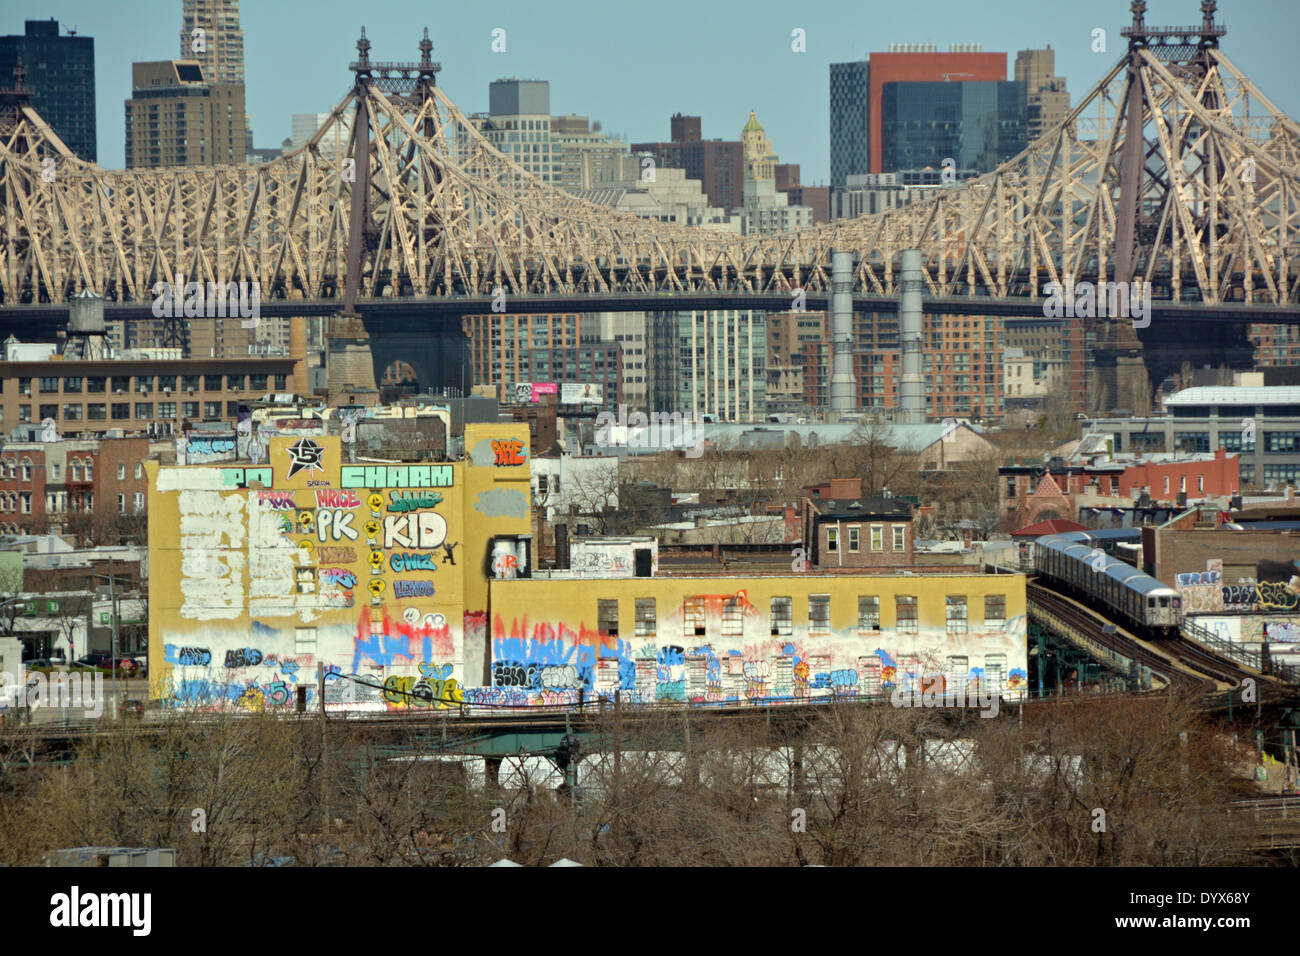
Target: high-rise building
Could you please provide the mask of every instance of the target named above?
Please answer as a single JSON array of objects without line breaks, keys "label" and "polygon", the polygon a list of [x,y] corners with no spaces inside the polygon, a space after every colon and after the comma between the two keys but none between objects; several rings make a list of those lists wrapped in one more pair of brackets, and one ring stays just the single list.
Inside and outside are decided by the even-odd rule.
[{"label": "high-rise building", "polygon": [[622,401],[631,409],[649,412],[655,410],[647,405],[648,393],[648,370],[647,323],[645,312],[602,312],[582,315],[580,326],[580,342],[585,343],[615,343],[621,347]]},{"label": "high-rise building", "polygon": [[740,233],[740,219],[717,207],[711,206],[698,180],[688,179],[685,170],[668,167],[654,169],[654,176],[648,176],[642,165],[645,156],[631,154],[613,157],[603,170],[610,178],[596,184],[595,188],[571,190],[577,195],[594,203],[608,206],[614,210],[661,222],[668,222]]},{"label": "high-rise building", "polygon": [[602,389],[602,405],[614,408],[622,399],[622,345],[616,341],[602,341],[593,335],[584,342],[578,314],[539,314],[533,315],[491,314],[464,316],[462,325],[469,340],[471,385],[491,385],[497,388],[499,401],[514,401],[514,386],[519,382],[595,384]]},{"label": "high-rise building", "polygon": [[[777,158],[768,137],[752,110],[750,116],[741,133],[745,172],[740,213],[742,233],[747,235],[776,233],[813,225],[813,213],[811,208],[791,202],[787,194],[779,190],[776,182]],[[783,178],[788,178],[792,169],[783,167]],[[797,165],[793,170],[796,180],[798,173]]]},{"label": "high-rise building", "polygon": [[743,144],[739,141],[703,140],[700,116],[683,116],[680,112],[670,119],[671,142],[643,143],[631,145],[634,153],[648,153],[655,162],[657,168],[668,167],[686,170],[686,178],[700,180],[712,206],[731,211],[742,205],[745,173]]},{"label": "high-rise building", "polygon": [[470,120],[496,149],[545,182],[556,183],[560,173],[553,146],[550,109],[549,82],[511,78],[491,82],[489,92],[489,113],[471,115]]},{"label": "high-rise building", "polygon": [[[923,367],[927,419],[938,420],[947,417],[976,418],[988,421],[1000,419],[1004,405],[1002,374],[1003,330],[1000,318],[988,316],[924,316]],[[888,412],[898,408],[902,353],[896,314],[854,313],[853,367],[858,407]],[[831,335],[828,327],[819,342],[803,342],[802,357],[805,402],[815,408],[828,406],[831,365]]]},{"label": "high-rise building", "polygon": [[245,82],[244,67],[243,31],[240,26],[239,0],[183,0],[183,24],[180,36],[180,55],[182,59],[193,59],[199,62],[208,81],[217,84],[241,85]]},{"label": "high-rise building", "polygon": [[1255,348],[1255,368],[1292,366],[1300,368],[1300,328],[1293,326],[1256,324],[1249,327],[1248,336]]},{"label": "high-rise building", "polygon": [[866,61],[830,65],[831,131],[831,186],[836,189],[845,187],[849,175],[895,171],[884,163],[881,100],[885,84],[911,82],[956,82],[1005,81],[1007,76],[1007,58],[1005,53],[984,53],[979,44],[954,44],[945,52],[938,52],[934,44],[891,44],[889,52],[871,53]]},{"label": "high-rise building", "polygon": [[619,158],[628,155],[627,143],[609,138],[601,131],[599,123],[592,124],[587,116],[566,115],[551,117],[551,140],[554,165],[558,167],[558,174],[555,180],[556,185],[569,190],[591,189],[601,182],[614,178],[614,169]]},{"label": "high-rise building", "polygon": [[739,210],[742,235],[758,235],[785,232],[807,227],[813,225],[813,210],[807,206],[791,204],[786,193],[777,191],[774,178],[752,179],[746,178],[744,186],[743,201]]},{"label": "high-rise building", "polygon": [[830,64],[830,173],[832,190],[844,188],[850,175],[862,175],[869,172],[869,135],[870,131],[869,86],[869,66],[865,61]]},{"label": "high-rise building", "polygon": [[750,117],[742,129],[741,138],[744,157],[746,179],[774,179],[775,169],[777,158],[773,151],[771,143],[762,126],[757,120],[755,111],[751,111]]},{"label": "high-rise building", "polygon": [[1054,52],[1049,44],[1045,49],[1035,49],[1018,51],[1014,65],[1014,81],[1025,83],[1027,106],[1027,134],[1030,141],[1035,140],[1062,122],[1070,110],[1069,97],[1065,79],[1054,75]]},{"label": "high-rise building", "polygon": [[776,190],[786,193],[790,205],[805,205],[812,209],[814,225],[828,222],[830,218],[830,189],[826,186],[807,186],[800,183],[800,164],[778,164],[774,168]]},{"label": "high-rise building", "polygon": [[955,161],[957,171],[988,172],[1026,148],[1026,85],[1012,81],[969,81],[965,82],[901,82],[884,84],[880,103],[882,165],[889,171],[940,169],[947,158]]},{"label": "high-rise building", "polygon": [[825,339],[826,325],[826,312],[796,312],[792,311],[767,314],[766,406],[768,413],[801,411],[806,405],[804,395],[804,367],[802,358],[805,345],[815,345]]},{"label": "high-rise building", "polygon": [[871,215],[900,207],[912,202],[924,199],[942,186],[937,182],[907,182],[922,177],[910,174],[888,173],[874,174],[869,173],[849,175],[845,186],[832,190],[830,216],[835,219],[854,218],[865,215]]},{"label": "high-rise building", "polygon": [[[206,81],[214,84],[243,86],[245,82],[244,65],[244,37],[240,22],[239,0],[183,0],[180,57],[184,59],[197,59],[201,66]],[[248,162],[261,162],[268,158],[264,151],[254,151],[250,117],[245,112],[243,119]]]},{"label": "high-rise building", "polygon": [[89,162],[97,161],[96,136],[94,43],[93,37],[76,36],[71,30],[67,36],[59,36],[58,21],[50,20],[25,20],[25,34],[0,37],[0,87],[13,87],[18,78],[15,74],[21,60],[23,86],[30,91],[30,104],[62,140],[78,157]]},{"label": "high-rise building", "polygon": [[199,165],[242,164],[245,160],[246,130],[244,119],[244,87],[240,84],[208,84],[196,59],[133,63],[132,69],[133,94],[125,103],[126,127],[126,164],[128,168]]},{"label": "high-rise building", "polygon": [[[305,146],[330,119],[332,114],[328,113],[311,113],[307,114],[293,114],[291,122],[291,134],[288,146],[284,148],[284,152],[292,152]],[[346,154],[349,146],[349,130],[347,125],[342,123],[334,126],[322,139],[318,146],[323,157],[336,160]]]},{"label": "high-rise building", "polygon": [[764,313],[752,310],[718,310],[714,311],[681,311],[677,313],[678,365],[676,376],[678,389],[677,402],[672,408],[697,419],[706,415],[718,421],[745,422],[764,420],[766,413],[766,355],[767,331]]}]

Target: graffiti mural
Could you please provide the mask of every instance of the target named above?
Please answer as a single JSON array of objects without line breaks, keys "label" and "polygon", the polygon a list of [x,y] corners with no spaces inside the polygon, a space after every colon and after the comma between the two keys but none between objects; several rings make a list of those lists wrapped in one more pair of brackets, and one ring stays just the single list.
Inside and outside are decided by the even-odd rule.
[{"label": "graffiti mural", "polygon": [[[490,687],[465,687],[465,703],[499,707],[537,706],[618,696],[631,704],[793,702],[887,696],[900,683],[908,688],[929,674],[977,688],[996,684],[1006,697],[1025,691],[1028,671],[1023,665],[1025,617],[1017,616],[998,629],[966,635],[981,651],[962,655],[966,670],[959,671],[938,640],[877,630],[869,637],[831,632],[822,635],[772,636],[768,620],[741,590],[730,594],[706,594],[687,598],[676,610],[657,621],[655,637],[627,639],[591,627],[588,623],[493,615]],[[902,655],[889,648],[907,642],[934,645],[924,653]],[[669,633],[683,636],[679,643],[664,640]]]},{"label": "graffiti mural", "polygon": [[[527,426],[482,425],[474,443],[515,442],[523,450],[524,464],[507,470],[491,463],[353,464],[339,437],[318,428],[298,434],[267,432],[259,466],[149,464],[151,480],[149,507],[163,533],[151,542],[150,610],[157,623],[151,629],[152,695],[176,705],[260,710],[294,705],[302,688],[315,700],[325,672],[323,703],[340,708],[383,711],[459,707],[465,684],[465,630],[478,641],[473,660],[482,667],[489,639],[486,614],[464,607],[468,576],[484,577],[477,557],[486,554],[489,520],[494,534],[527,532],[527,519],[495,518],[464,525],[469,500],[527,480]],[[541,689],[555,697],[575,691],[579,677],[561,665],[547,672]],[[462,541],[475,552],[475,562],[458,561]]]}]

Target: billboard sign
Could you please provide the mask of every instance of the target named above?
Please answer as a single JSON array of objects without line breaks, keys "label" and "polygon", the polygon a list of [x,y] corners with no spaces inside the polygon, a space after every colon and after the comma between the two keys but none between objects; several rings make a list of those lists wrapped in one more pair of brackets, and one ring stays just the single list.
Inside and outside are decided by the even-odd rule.
[{"label": "billboard sign", "polygon": [[517,382],[514,387],[514,404],[537,403],[542,395],[556,395],[558,390],[557,384],[553,382],[542,382],[538,383],[524,382]]},{"label": "billboard sign", "polygon": [[592,383],[562,383],[559,403],[566,405],[590,405],[601,404],[604,399],[603,389],[600,384]]}]

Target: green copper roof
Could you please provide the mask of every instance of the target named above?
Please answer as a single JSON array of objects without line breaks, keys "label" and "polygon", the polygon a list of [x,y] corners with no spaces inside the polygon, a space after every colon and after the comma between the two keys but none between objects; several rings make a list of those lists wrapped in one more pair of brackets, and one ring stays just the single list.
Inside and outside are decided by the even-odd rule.
[{"label": "green copper roof", "polygon": [[757,131],[762,132],[763,128],[759,122],[757,121],[755,111],[751,111],[750,117],[743,129],[742,132],[746,132]]}]

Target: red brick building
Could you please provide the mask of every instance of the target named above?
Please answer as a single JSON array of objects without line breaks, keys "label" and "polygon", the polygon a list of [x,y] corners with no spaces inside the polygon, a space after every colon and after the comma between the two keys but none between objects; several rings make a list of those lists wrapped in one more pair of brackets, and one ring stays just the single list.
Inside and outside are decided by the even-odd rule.
[{"label": "red brick building", "polygon": [[[0,449],[0,530],[12,533],[43,533],[58,525],[88,536],[98,536],[119,537],[113,527],[121,518],[144,516],[147,498],[147,482],[142,463],[150,457],[150,441],[145,437],[99,439],[74,439],[51,442],[9,442]],[[95,544],[118,544],[116,539]]]},{"label": "red brick building", "polygon": [[702,189],[712,205],[729,211],[743,205],[744,165],[743,144],[739,141],[703,140],[700,117],[677,114],[670,119],[670,142],[635,143],[630,146],[633,153],[650,152],[659,166],[686,170],[686,178],[700,180]]},{"label": "red brick building", "polygon": [[1239,455],[1226,453],[1222,448],[1214,453],[1162,460],[1114,461],[1092,465],[1078,464],[1059,464],[1046,471],[1042,465],[1008,465],[999,469],[1000,517],[1017,527],[1054,518],[1076,518],[1081,507],[1131,504],[1146,491],[1151,504],[1177,505],[1182,495],[1184,501],[1231,496],[1240,492]]},{"label": "red brick building", "polygon": [[[972,418],[991,423],[1001,419],[1004,409],[1002,353],[1004,338],[1003,323],[995,316],[925,316],[923,327],[923,371],[927,418]],[[855,350],[852,356],[858,407],[898,408],[901,376],[901,348],[897,316],[874,313],[854,313]],[[804,402],[813,407],[828,407],[831,370],[831,328],[827,321],[820,342],[803,343],[801,356]]]},{"label": "red brick building", "polygon": [[913,516],[911,502],[896,498],[862,498],[861,478],[834,479],[825,485],[808,487],[802,503],[802,543],[810,566],[822,569],[839,567],[852,568],[913,566]]}]

